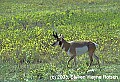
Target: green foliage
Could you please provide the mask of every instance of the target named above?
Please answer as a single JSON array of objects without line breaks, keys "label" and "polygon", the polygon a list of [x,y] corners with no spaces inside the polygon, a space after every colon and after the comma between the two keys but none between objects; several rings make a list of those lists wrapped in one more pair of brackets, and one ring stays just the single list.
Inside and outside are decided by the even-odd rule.
[{"label": "green foliage", "polygon": [[[27,81],[38,80],[50,80],[50,76],[65,75],[69,76],[70,78],[70,75],[74,75],[78,76],[80,75],[84,75],[86,70],[87,70],[87,66],[86,63],[90,61],[89,60],[87,55],[82,56],[78,56],[77,63],[78,61],[77,67],[73,66],[71,61],[70,66],[72,67],[67,69],[66,64],[67,66],[67,61],[69,58],[59,47],[55,47],[55,48],[51,46],[54,40],[52,33],[55,29],[58,33],[62,33],[67,41],[78,40],[89,40],[95,42],[99,44],[99,46],[96,52],[96,54],[100,57],[101,65],[103,65],[116,64],[120,62],[119,57],[120,59],[120,54],[119,56],[120,50],[119,51],[120,43],[120,14],[119,10],[120,6],[119,1],[115,0],[108,1],[100,0],[102,1],[96,0],[80,0],[82,1],[76,0],[64,0],[66,1],[60,0],[39,0],[41,1],[35,0],[21,0],[17,1],[11,0],[12,1],[6,0],[3,1],[1,1],[0,6],[0,69],[1,67],[0,75],[0,79],[13,80]],[[100,73],[100,71],[93,66],[96,70],[95,75],[101,74],[105,74],[104,73]],[[106,68],[102,68],[106,70],[105,73],[109,72]],[[118,68],[116,68],[115,71],[118,71]]]}]

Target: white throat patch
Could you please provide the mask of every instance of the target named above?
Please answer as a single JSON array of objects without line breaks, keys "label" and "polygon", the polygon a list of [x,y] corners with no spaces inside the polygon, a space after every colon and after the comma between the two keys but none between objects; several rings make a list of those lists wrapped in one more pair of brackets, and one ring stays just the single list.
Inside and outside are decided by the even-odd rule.
[{"label": "white throat patch", "polygon": [[65,48],[64,46],[63,48],[64,44],[63,42],[61,46],[62,50],[65,50]]},{"label": "white throat patch", "polygon": [[57,42],[53,45],[55,46],[59,45],[59,42]]},{"label": "white throat patch", "polygon": [[62,43],[61,48],[63,48],[64,43]]}]

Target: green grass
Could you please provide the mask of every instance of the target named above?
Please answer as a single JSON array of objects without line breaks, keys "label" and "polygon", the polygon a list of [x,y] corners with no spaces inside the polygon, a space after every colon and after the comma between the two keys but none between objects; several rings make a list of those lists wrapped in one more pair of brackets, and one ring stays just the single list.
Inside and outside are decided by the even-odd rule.
[{"label": "green grass", "polygon": [[[69,82],[75,81],[75,82],[79,81],[81,82],[88,81],[93,82],[91,81],[98,82],[119,82],[120,78],[120,72],[119,74],[120,64],[120,49],[119,51],[120,45],[120,0],[106,0],[108,1],[102,0],[33,0],[4,0],[0,2],[0,80],[3,81],[17,82],[22,81],[27,81],[31,82],[36,81],[52,81]],[[52,35],[53,30],[59,33],[63,34],[67,41],[78,40],[88,40],[96,42],[99,46],[96,51],[96,55],[100,56],[101,72],[96,65],[96,61],[94,61],[94,65],[89,69],[94,69],[95,71],[91,73],[84,73],[87,69],[86,63],[90,62],[87,54],[77,57],[77,66],[72,66],[72,61],[70,64],[71,68],[67,68],[66,65],[69,58],[66,53],[62,51],[59,47],[52,47],[51,44],[53,43],[54,39]],[[115,80],[103,79],[99,80],[85,79],[84,80],[78,79],[72,80],[69,75],[81,76],[85,76],[89,74],[95,76],[111,75],[112,76],[119,76],[119,78]],[[63,75],[70,77],[68,80],[50,80],[50,76],[58,76]]]}]

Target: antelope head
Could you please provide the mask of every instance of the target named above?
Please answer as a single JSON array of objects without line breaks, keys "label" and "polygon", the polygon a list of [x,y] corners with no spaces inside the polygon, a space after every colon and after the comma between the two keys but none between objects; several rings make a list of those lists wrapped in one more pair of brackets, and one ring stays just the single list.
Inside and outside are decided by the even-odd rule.
[{"label": "antelope head", "polygon": [[56,40],[52,45],[53,46],[57,46],[57,45],[61,46],[62,45],[63,35],[62,37],[61,33],[59,37],[58,34],[53,32],[53,35]]}]

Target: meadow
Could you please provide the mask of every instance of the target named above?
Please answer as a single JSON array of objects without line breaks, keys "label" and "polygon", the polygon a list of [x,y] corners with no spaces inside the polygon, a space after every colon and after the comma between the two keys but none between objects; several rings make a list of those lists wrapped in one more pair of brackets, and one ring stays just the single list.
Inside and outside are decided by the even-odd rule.
[{"label": "meadow", "polygon": [[[120,23],[120,0],[0,0],[0,82],[35,82],[33,81],[40,82],[68,82],[86,82],[84,81],[93,82],[119,82],[120,80]],[[99,45],[96,51],[96,55],[100,57],[101,72],[98,67],[97,68],[96,59],[90,69],[95,71],[85,73],[88,68],[87,63],[89,63],[89,58],[87,54],[82,55],[77,57],[77,66],[72,65],[73,60],[70,64],[71,68],[67,68],[67,62],[70,57],[59,47],[52,47],[51,45],[55,40],[52,35],[53,31],[64,35],[65,40],[69,41],[88,40],[95,42]],[[102,79],[93,77],[87,79],[87,76],[101,76]],[[118,78],[113,78],[103,77],[106,76],[118,76]],[[81,79],[80,76],[83,77],[85,76],[85,79]],[[75,79],[74,76],[78,77],[80,78]]]}]

